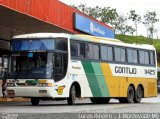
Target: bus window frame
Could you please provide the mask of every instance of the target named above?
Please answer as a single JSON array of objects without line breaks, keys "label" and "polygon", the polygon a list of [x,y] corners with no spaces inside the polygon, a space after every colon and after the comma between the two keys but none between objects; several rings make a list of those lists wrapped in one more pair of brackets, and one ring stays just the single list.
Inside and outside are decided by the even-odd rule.
[{"label": "bus window frame", "polygon": [[85,56],[81,57],[72,56],[71,51],[72,50],[71,47],[71,41],[70,44],[70,56],[72,60],[72,58],[77,59],[84,59],[85,57],[86,52],[85,51],[85,45],[86,47],[85,42],[79,42],[75,40],[72,40],[73,44],[74,43],[84,44],[84,50],[83,48],[84,55]]},{"label": "bus window frame", "polygon": [[[114,59],[115,63],[119,63],[126,64],[125,62],[127,62],[126,57],[127,59],[126,51],[126,47],[120,46],[115,46],[113,47],[114,51],[114,55],[113,53],[114,57]],[[121,54],[120,55],[120,61],[116,61],[115,56],[115,48],[120,48],[120,53],[121,53],[121,49],[124,49],[125,51],[125,61],[121,61]]]},{"label": "bus window frame", "polygon": [[[118,46],[120,45],[105,44],[99,43],[87,41],[81,41],[73,39],[70,39],[70,42],[74,41],[72,42],[84,43],[84,44],[86,48],[86,44],[92,43],[90,44],[98,45],[99,47],[99,60],[93,59],[91,59],[87,58],[86,53],[86,49],[85,47],[84,58],[78,57],[72,57],[70,53],[71,61],[72,60],[76,60],[85,61],[102,62],[110,63],[115,64],[117,64],[115,63],[120,64],[138,66],[142,66],[155,67],[156,65],[155,61],[156,63],[155,57],[156,59],[155,51],[153,50],[149,50],[138,48],[130,47]],[[150,52],[153,52],[154,54],[154,65],[150,64],[150,56],[149,58],[149,64],[141,64],[139,60],[139,51],[141,50],[149,52],[149,57],[150,55]],[[103,60],[101,56],[101,46],[103,46],[112,47],[112,51],[113,59],[112,61],[107,60]],[[120,48],[125,49],[125,62],[119,62],[115,61],[115,47],[119,47]],[[137,63],[132,63],[128,62],[128,58],[127,51],[128,48],[134,50],[138,51],[137,52]],[[72,48],[71,47],[71,43],[69,47]],[[71,50],[70,48],[70,52],[71,52]]]},{"label": "bus window frame", "polygon": [[[108,45],[108,44],[100,44],[100,58],[102,62],[104,61],[104,62],[114,62],[114,47],[112,45]],[[112,50],[112,60],[108,60],[108,58],[107,58],[107,60],[104,60],[104,59],[103,60],[101,55],[101,46],[105,46],[105,47],[111,47]],[[107,54],[108,55],[108,54]],[[108,57],[108,56],[107,57]]]}]

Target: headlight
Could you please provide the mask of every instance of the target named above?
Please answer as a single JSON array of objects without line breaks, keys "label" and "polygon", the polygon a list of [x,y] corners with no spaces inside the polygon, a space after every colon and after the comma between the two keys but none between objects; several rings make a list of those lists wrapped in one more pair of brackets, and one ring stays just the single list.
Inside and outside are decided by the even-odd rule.
[{"label": "headlight", "polygon": [[12,87],[16,86],[15,83],[7,83],[7,87]]},{"label": "headlight", "polygon": [[52,83],[39,83],[38,86],[41,87],[52,87]]}]

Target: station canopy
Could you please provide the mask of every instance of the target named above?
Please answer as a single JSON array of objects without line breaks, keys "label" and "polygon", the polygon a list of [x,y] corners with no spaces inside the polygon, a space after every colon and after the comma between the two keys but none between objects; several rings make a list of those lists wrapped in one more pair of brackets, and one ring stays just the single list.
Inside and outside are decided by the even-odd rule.
[{"label": "station canopy", "polygon": [[0,38],[2,39],[9,40],[13,37],[11,36],[22,34],[28,33],[45,32],[55,32],[72,33],[68,31],[57,26],[55,26],[51,24],[38,19],[28,15],[21,13],[5,7],[0,5]]}]

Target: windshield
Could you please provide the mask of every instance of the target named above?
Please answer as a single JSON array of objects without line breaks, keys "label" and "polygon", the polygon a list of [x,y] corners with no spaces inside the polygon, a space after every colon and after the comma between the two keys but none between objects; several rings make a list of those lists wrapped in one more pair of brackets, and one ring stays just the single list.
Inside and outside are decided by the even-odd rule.
[{"label": "windshield", "polygon": [[10,78],[15,78],[15,79],[19,78],[23,79],[23,78],[27,79],[25,78],[52,78],[53,71],[52,56],[53,53],[41,52],[33,52],[35,53],[29,52],[22,52],[20,53],[14,53],[12,54],[11,63],[11,67]]},{"label": "windshield", "polygon": [[28,39],[13,39],[13,40],[11,44],[11,52],[12,50],[11,58],[9,78],[20,79],[49,79],[60,80],[65,76],[67,69],[68,58],[68,54],[67,39],[65,38],[48,38],[50,39],[42,38],[30,39],[32,38]]},{"label": "windshield", "polygon": [[51,50],[56,50],[67,51],[67,40],[64,38],[57,38],[51,39],[41,38],[37,39],[39,38],[35,39],[13,39],[11,46],[12,51],[19,51],[17,52],[22,51],[40,51],[44,50],[42,51]]}]

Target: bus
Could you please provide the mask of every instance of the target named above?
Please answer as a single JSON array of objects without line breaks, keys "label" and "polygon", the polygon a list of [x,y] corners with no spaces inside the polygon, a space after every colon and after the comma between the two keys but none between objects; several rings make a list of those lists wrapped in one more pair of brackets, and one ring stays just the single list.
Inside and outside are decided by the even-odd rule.
[{"label": "bus", "polygon": [[124,43],[117,39],[105,38],[87,35],[77,35],[61,33],[34,33],[30,34],[27,34],[15,36],[13,37],[11,45],[11,53],[9,66],[9,70],[7,82],[7,91],[8,97],[19,97],[30,98],[32,105],[39,105],[40,100],[65,100],[65,98],[70,106],[76,104],[77,99],[90,98],[91,102],[97,104],[109,103],[111,98],[118,99],[120,103],[140,103],[142,98],[149,97],[157,97],[157,61],[156,52],[155,48],[151,45],[146,45],[130,44]]}]

